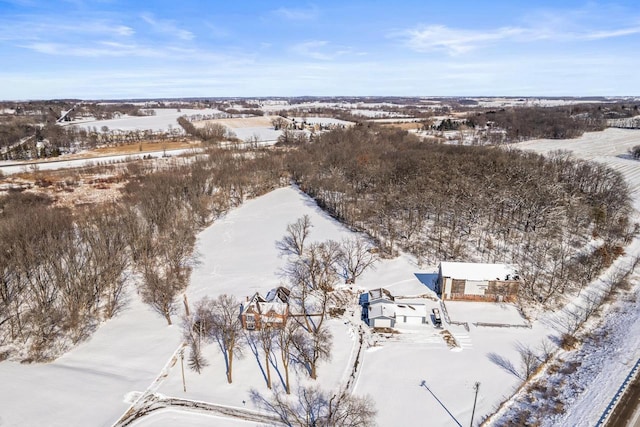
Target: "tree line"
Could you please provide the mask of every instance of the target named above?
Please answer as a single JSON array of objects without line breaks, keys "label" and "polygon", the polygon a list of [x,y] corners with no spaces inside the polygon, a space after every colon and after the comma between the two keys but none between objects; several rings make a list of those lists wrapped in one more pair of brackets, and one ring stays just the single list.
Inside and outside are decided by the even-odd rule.
[{"label": "tree line", "polygon": [[554,107],[523,107],[494,110],[469,115],[467,121],[468,126],[481,128],[488,126],[504,130],[504,134],[493,134],[490,142],[497,143],[506,142],[508,143],[540,138],[560,139],[575,138],[581,136],[584,132],[604,130],[607,126],[603,111],[594,107],[580,106]]}]

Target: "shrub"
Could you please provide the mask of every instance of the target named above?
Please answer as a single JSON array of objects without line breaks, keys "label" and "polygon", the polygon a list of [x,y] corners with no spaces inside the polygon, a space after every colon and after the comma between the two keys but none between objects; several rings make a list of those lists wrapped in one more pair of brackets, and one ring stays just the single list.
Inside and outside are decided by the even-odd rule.
[{"label": "shrub", "polygon": [[579,342],[577,338],[573,335],[569,334],[563,334],[561,341],[561,347],[565,350],[571,350],[575,348]]}]

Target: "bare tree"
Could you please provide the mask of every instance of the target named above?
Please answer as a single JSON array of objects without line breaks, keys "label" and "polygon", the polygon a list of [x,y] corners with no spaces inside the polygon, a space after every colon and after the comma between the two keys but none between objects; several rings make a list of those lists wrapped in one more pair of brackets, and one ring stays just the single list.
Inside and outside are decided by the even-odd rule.
[{"label": "bare tree", "polygon": [[345,390],[340,390],[335,393],[328,393],[316,387],[300,387],[297,391],[296,400],[287,399],[284,394],[275,388],[270,397],[265,397],[255,390],[250,391],[252,402],[260,408],[276,415],[280,422],[272,424],[277,425],[282,424],[293,427],[331,427],[335,426],[348,427],[362,427],[375,426],[375,420],[376,412],[372,399],[367,396],[363,397],[353,396]]},{"label": "bare tree", "polygon": [[519,353],[521,361],[521,376],[525,381],[533,375],[540,365],[540,359],[536,352],[528,346],[521,343],[518,343],[516,347]]},{"label": "bare tree", "polygon": [[218,123],[206,123],[204,127],[201,129],[200,133],[205,141],[218,142],[223,141],[226,139],[228,131],[227,127],[222,124]]},{"label": "bare tree", "polygon": [[243,347],[242,334],[242,326],[239,314],[240,303],[233,295],[222,294],[216,300],[212,301],[211,308],[211,332],[213,337],[217,342],[224,356],[228,383],[232,383],[232,373],[234,356],[241,356]]},{"label": "bare tree", "polygon": [[488,353],[488,359],[495,364],[507,372],[513,375],[522,380],[524,380],[521,373],[510,360],[496,353]]},{"label": "bare tree", "polygon": [[151,260],[146,260],[144,264],[142,276],[143,279],[139,291],[144,302],[150,305],[160,314],[164,316],[169,326],[172,324],[171,315],[175,314],[176,310],[176,297],[186,286],[182,276],[169,268],[166,264],[160,264]]},{"label": "bare tree", "polygon": [[268,317],[266,317],[263,323],[263,327],[257,332],[260,344],[264,354],[265,366],[267,378],[267,386],[270,390],[272,386],[270,364],[271,356],[274,344],[276,340],[277,332],[275,329],[270,326],[271,324]]},{"label": "bare tree", "polygon": [[280,130],[284,128],[289,124],[288,120],[283,117],[279,116],[272,118],[271,121],[272,126],[273,124],[274,130]]},{"label": "bare tree", "polygon": [[280,356],[285,375],[285,390],[287,394],[291,393],[289,374],[290,374],[289,370],[291,359],[291,353],[293,346],[293,342],[295,338],[296,332],[299,327],[298,323],[294,321],[288,321],[283,328],[278,329],[276,337],[278,346],[280,351]]},{"label": "bare tree", "polygon": [[212,302],[208,297],[204,297],[200,301],[196,302],[194,311],[192,315],[186,315],[183,324],[183,335],[190,349],[188,361],[189,368],[201,374],[202,369],[209,364],[202,354],[202,345],[212,341]]},{"label": "bare tree", "polygon": [[287,231],[282,240],[276,242],[276,248],[284,255],[291,255],[302,256],[305,249],[305,242],[309,235],[312,227],[311,221],[309,216],[305,214],[305,215],[301,217],[295,222],[287,225]]},{"label": "bare tree", "polygon": [[326,360],[330,360],[333,337],[330,331],[326,325],[321,326],[309,332],[304,329],[298,329],[294,335],[292,343],[295,358],[305,368],[312,379],[317,379],[317,366],[319,361]]},{"label": "bare tree", "polygon": [[351,283],[355,283],[357,278],[367,269],[372,266],[378,259],[377,254],[372,250],[372,246],[366,243],[364,240],[355,237],[353,238],[343,238],[341,245],[342,255],[337,260],[338,265],[341,269],[346,282]]}]

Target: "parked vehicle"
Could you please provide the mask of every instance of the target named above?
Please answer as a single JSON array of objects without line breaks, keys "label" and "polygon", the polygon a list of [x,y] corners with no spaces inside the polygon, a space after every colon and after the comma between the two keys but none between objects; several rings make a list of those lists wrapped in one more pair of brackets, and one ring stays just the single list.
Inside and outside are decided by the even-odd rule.
[{"label": "parked vehicle", "polygon": [[437,327],[441,326],[442,325],[441,314],[440,316],[440,311],[438,308],[434,308],[432,309],[434,325]]}]

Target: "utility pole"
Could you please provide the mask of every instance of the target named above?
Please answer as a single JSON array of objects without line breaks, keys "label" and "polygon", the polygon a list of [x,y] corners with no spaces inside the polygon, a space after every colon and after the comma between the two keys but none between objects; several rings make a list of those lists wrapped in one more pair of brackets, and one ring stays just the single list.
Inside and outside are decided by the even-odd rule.
[{"label": "utility pole", "polygon": [[183,385],[183,389],[186,394],[186,386],[184,368],[184,348],[180,351],[181,365],[182,377]]},{"label": "utility pole", "polygon": [[470,427],[473,427],[473,422],[476,406],[477,398],[480,385],[480,382],[475,382],[474,386],[475,394],[474,402],[471,419]]}]

